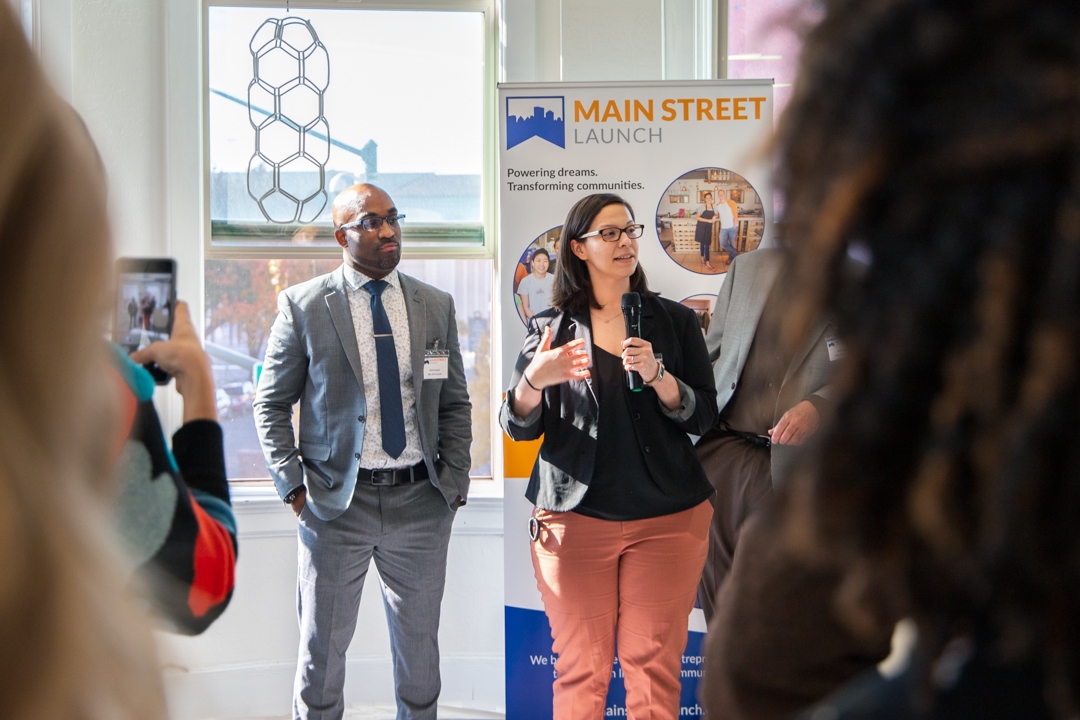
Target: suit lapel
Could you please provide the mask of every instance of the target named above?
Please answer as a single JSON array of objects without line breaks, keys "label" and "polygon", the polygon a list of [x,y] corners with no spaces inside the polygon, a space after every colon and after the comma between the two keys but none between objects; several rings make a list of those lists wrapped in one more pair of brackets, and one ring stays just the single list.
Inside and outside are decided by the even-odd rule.
[{"label": "suit lapel", "polygon": [[359,354],[358,345],[345,285],[343,268],[339,268],[331,274],[327,282],[327,292],[325,299],[334,328],[338,335],[344,351],[362,392],[364,386],[361,360]]},{"label": "suit lapel", "polygon": [[[410,357],[413,373],[414,389],[417,407],[420,406],[423,375],[424,353],[426,349],[426,326],[427,322],[426,303],[418,291],[418,287],[411,278],[399,272],[398,276],[405,303],[410,333]],[[440,343],[445,348],[446,338],[440,338]]]},{"label": "suit lapel", "polygon": [[[594,421],[598,419],[598,404],[591,377],[580,380],[572,380],[566,385],[568,390],[571,403],[577,417],[591,417]],[[588,317],[575,315],[569,318],[570,322],[566,330],[573,335],[570,339],[583,339],[589,356],[590,368],[595,368],[595,352],[592,339],[591,328]],[[595,422],[591,425],[590,434],[595,438],[596,428]]]},{"label": "suit lapel", "polygon": [[810,330],[806,336],[806,340],[798,352],[793,356],[792,360],[787,369],[784,380],[784,385],[788,382],[802,364],[817,343],[828,325],[827,321],[819,320]]},{"label": "suit lapel", "polygon": [[[567,324],[565,331],[566,337],[561,340],[560,345],[565,344],[575,339],[584,339],[589,356],[590,364],[594,360],[593,356],[594,350],[592,342],[591,326],[588,318],[580,315],[567,315],[563,313],[561,318],[566,320]],[[552,337],[557,339],[557,334],[561,328],[557,326],[553,328]],[[556,325],[553,321],[552,326]]]},{"label": "suit lapel", "polygon": [[563,320],[568,316],[564,313],[560,313],[555,317],[554,317],[549,325],[551,332],[551,336],[553,339],[558,339]]},{"label": "suit lapel", "polygon": [[741,372],[743,368],[759,322],[769,295],[782,265],[779,261],[762,265],[761,269],[756,273],[748,292],[743,297],[743,311],[735,316],[739,318],[738,348],[738,359],[737,366]]},{"label": "suit lapel", "polygon": [[642,303],[641,336],[644,338],[654,337],[654,331],[656,323],[656,319],[653,302],[651,300],[647,300]]}]

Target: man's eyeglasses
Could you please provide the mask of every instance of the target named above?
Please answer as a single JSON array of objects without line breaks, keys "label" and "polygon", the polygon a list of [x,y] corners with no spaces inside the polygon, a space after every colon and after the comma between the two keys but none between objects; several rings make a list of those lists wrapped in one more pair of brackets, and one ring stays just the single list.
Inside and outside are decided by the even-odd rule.
[{"label": "man's eyeglasses", "polygon": [[403,214],[394,214],[386,216],[372,216],[364,218],[361,220],[341,225],[339,229],[345,230],[362,226],[364,230],[371,232],[377,231],[381,229],[384,221],[394,228],[399,226],[400,221],[404,220],[406,216]]},{"label": "man's eyeglasses", "polygon": [[605,228],[582,235],[577,239],[581,241],[591,236],[599,235],[604,242],[617,242],[624,232],[630,239],[639,239],[643,233],[644,228],[644,224],[633,224],[621,229],[615,228]]}]

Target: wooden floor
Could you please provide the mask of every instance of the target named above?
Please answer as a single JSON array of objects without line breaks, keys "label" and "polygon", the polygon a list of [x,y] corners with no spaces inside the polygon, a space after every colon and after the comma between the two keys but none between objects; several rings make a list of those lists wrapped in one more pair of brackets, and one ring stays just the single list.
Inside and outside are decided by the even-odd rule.
[{"label": "wooden floor", "polygon": [[710,251],[710,264],[716,269],[712,270],[703,267],[700,251],[696,249],[690,252],[674,252],[674,244],[670,227],[659,229],[658,234],[662,246],[666,253],[680,265],[689,270],[700,274],[713,275],[726,273],[729,265],[726,250]]},{"label": "wooden floor", "polygon": [[716,270],[710,270],[703,267],[700,252],[678,253],[674,253],[669,250],[668,253],[678,264],[687,269],[696,273],[712,275],[726,273],[729,265],[726,252],[722,251],[718,253],[711,253],[710,258],[710,263]]}]

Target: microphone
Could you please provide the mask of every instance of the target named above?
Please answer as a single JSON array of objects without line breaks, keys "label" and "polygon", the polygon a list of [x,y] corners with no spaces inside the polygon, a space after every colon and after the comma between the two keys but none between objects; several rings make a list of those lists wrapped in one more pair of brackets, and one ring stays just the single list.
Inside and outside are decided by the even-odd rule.
[{"label": "microphone", "polygon": [[[624,316],[625,328],[627,337],[641,337],[641,299],[639,293],[631,292],[622,295],[622,309]],[[627,385],[631,391],[638,392],[642,391],[644,386],[641,376],[637,371],[626,371]]]}]

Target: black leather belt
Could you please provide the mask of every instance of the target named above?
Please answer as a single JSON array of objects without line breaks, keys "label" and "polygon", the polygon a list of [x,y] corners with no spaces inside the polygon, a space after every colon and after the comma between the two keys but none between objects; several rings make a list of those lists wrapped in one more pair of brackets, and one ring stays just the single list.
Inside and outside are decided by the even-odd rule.
[{"label": "black leather belt", "polygon": [[724,422],[720,422],[720,428],[722,431],[739,438],[757,447],[767,448],[771,448],[771,439],[769,436],[735,430],[729,426]]},{"label": "black leather belt", "polygon": [[378,486],[396,486],[414,483],[428,478],[428,470],[425,462],[422,461],[411,467],[395,469],[379,469],[375,470],[360,468],[357,477],[357,481]]}]

